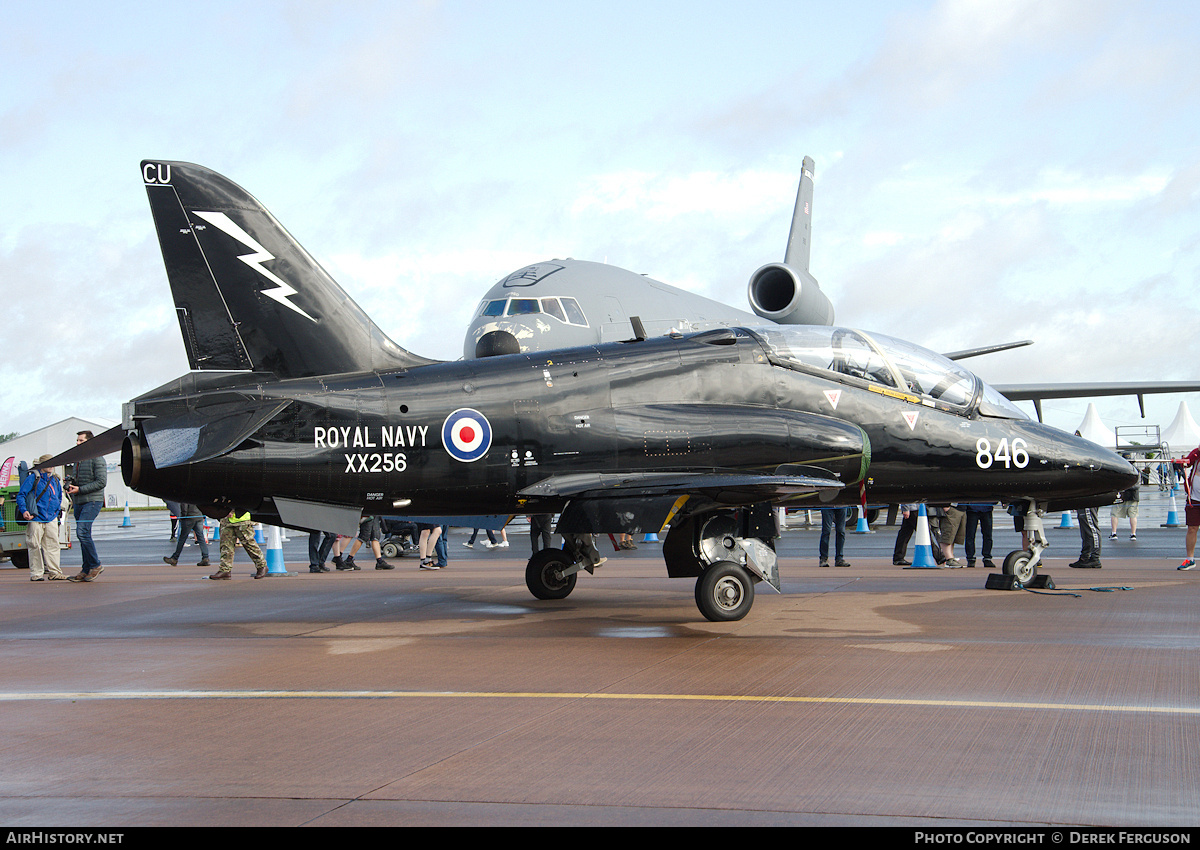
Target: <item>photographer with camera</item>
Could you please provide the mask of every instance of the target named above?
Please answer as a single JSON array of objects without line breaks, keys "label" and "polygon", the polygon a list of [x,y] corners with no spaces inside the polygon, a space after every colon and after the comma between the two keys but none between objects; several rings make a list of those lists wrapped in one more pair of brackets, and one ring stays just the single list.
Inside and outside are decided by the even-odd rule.
[{"label": "photographer with camera", "polygon": [[[100,563],[93,539],[93,525],[104,504],[104,491],[107,481],[107,464],[102,456],[80,461],[74,465],[74,472],[68,479],[66,491],[72,502],[76,524],[76,534],[80,544],[82,559],[82,570],[78,575],[70,577],[71,581],[90,582],[102,572],[103,568]],[[80,445],[93,437],[91,430],[77,432],[76,444]]]}]

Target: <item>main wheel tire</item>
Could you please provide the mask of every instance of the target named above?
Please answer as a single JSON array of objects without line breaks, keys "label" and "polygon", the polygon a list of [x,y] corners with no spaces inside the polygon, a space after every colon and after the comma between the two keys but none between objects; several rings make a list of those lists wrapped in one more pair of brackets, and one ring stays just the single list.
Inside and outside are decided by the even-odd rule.
[{"label": "main wheel tire", "polygon": [[546,600],[563,599],[573,591],[577,581],[577,574],[573,573],[564,577],[559,577],[555,573],[573,564],[570,558],[562,549],[543,549],[533,555],[528,562],[525,575],[527,587],[535,598]]},{"label": "main wheel tire", "polygon": [[724,622],[740,620],[750,611],[754,598],[754,580],[746,570],[736,563],[723,561],[709,566],[697,580],[695,594],[697,606],[706,619],[715,622]]},{"label": "main wheel tire", "polygon": [[1036,565],[1032,565],[1033,557],[1032,552],[1021,550],[1015,550],[1007,555],[1003,563],[1002,570],[1003,574],[1016,576],[1022,585],[1027,584],[1037,575]]},{"label": "main wheel tire", "polygon": [[397,544],[390,542],[386,542],[381,546],[382,556],[389,559],[398,557],[400,554],[400,550]]},{"label": "main wheel tire", "polygon": [[13,550],[8,553],[11,562],[16,569],[29,569],[29,557],[28,550]]}]

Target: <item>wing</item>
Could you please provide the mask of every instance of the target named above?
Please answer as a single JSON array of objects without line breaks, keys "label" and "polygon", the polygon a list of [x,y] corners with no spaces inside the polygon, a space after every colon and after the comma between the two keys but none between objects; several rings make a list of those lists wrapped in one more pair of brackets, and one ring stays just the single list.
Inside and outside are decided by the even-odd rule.
[{"label": "wing", "polygon": [[808,473],[782,468],[774,473],[708,472],[656,472],[625,474],[573,474],[547,478],[523,490],[520,495],[530,500],[549,499],[568,499],[560,515],[556,531],[563,533],[621,532],[625,533],[658,532],[686,506],[690,512],[704,505],[746,505],[814,495],[823,501],[832,499],[844,487],[844,483],[818,470]]},{"label": "wing", "polygon": [[773,502],[796,496],[838,492],[845,486],[843,482],[825,475],[778,472],[762,474],[735,472],[652,472],[624,474],[589,473],[552,476],[522,490],[520,496],[530,498],[613,499],[702,495],[715,502],[733,505]]},{"label": "wing", "polygon": [[1042,420],[1041,401],[1047,398],[1080,398],[1117,395],[1137,395],[1143,419],[1145,415],[1143,398],[1144,394],[1200,392],[1200,382],[1190,381],[1164,381],[1160,382],[1103,382],[1081,383],[1011,384],[993,384],[994,388],[1011,401],[1028,400],[1033,401],[1039,420]]},{"label": "wing", "polygon": [[120,450],[125,436],[125,432],[122,426],[118,425],[101,434],[58,455],[41,464],[35,465],[35,469],[44,470],[75,463],[81,461],[103,456]]},{"label": "wing", "polygon": [[942,353],[945,358],[955,361],[972,357],[1008,350],[1033,344],[1033,340],[1023,340],[1012,342],[992,345],[957,351]]}]

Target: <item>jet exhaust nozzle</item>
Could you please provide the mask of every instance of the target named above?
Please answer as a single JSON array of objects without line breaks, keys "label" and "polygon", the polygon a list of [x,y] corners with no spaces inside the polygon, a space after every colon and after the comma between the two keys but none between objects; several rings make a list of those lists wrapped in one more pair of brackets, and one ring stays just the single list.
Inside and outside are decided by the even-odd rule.
[{"label": "jet exhaust nozzle", "polygon": [[141,477],[141,468],[142,454],[140,445],[127,435],[123,442],[121,450],[121,467],[123,480],[126,486],[136,490]]},{"label": "jet exhaust nozzle", "polygon": [[152,455],[143,435],[132,431],[126,435],[121,448],[121,469],[123,479],[126,485],[140,493],[166,499],[173,498],[172,494],[185,491],[187,466],[172,469],[160,470],[155,466]]},{"label": "jet exhaust nozzle", "polygon": [[832,325],[834,316],[833,306],[812,276],[785,263],[770,263],[759,268],[750,278],[748,289],[749,304],[757,315],[780,324],[799,324]]}]

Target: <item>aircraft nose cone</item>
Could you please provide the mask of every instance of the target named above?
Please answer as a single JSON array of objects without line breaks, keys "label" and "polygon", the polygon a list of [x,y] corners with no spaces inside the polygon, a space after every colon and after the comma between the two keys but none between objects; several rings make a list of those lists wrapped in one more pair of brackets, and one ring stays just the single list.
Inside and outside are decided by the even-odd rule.
[{"label": "aircraft nose cone", "polygon": [[1106,450],[1095,459],[1096,469],[1096,474],[1104,480],[1111,482],[1112,490],[1124,490],[1136,484],[1140,479],[1140,475],[1134,466],[1127,460],[1114,452]]},{"label": "aircraft nose cone", "polygon": [[1086,450],[1077,461],[1077,468],[1088,471],[1087,479],[1090,487],[1093,491],[1117,492],[1128,488],[1140,481],[1140,475],[1131,463],[1113,451],[1081,438],[1076,438]]},{"label": "aircraft nose cone", "polygon": [[1134,485],[1139,479],[1139,474],[1129,462],[1112,450],[1077,435],[1071,435],[1050,427],[1037,424],[1031,426],[1029,437],[1031,444],[1038,446],[1040,458],[1038,465],[1044,470],[1058,491],[1053,497],[1070,501],[1081,499],[1091,500],[1111,496]]}]

